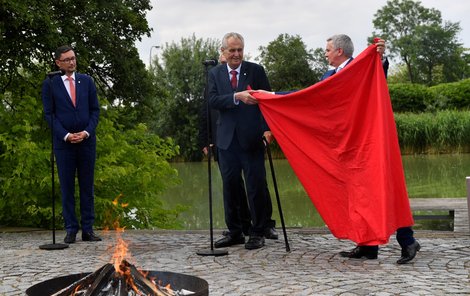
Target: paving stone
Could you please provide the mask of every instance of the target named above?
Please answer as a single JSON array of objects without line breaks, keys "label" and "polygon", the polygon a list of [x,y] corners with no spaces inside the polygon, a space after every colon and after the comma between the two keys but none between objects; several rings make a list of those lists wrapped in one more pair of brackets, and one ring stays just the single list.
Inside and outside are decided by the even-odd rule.
[{"label": "paving stone", "polygon": [[[265,248],[249,251],[243,245],[227,248],[229,254],[225,256],[198,256],[196,251],[210,249],[209,231],[126,230],[122,235],[132,255],[128,260],[141,269],[177,272],[201,277],[209,283],[210,295],[274,295],[342,295],[346,296],[365,295],[470,295],[470,234],[462,232],[415,231],[422,249],[410,264],[400,265],[395,264],[400,255],[400,248],[392,238],[389,244],[380,248],[379,258],[374,260],[347,259],[339,256],[338,251],[351,249],[355,245],[349,241],[339,240],[323,229],[287,229],[291,252],[286,252],[283,237],[276,241],[266,240]],[[98,232],[104,241],[94,243],[78,241],[67,249],[51,251],[40,250],[39,245],[50,243],[50,232],[42,231],[13,233],[0,233],[0,295],[24,295],[27,288],[35,284],[55,277],[84,272],[91,272],[111,261],[117,239],[116,232]],[[58,230],[56,239],[61,240],[66,234]],[[218,229],[216,237],[222,233]]]}]

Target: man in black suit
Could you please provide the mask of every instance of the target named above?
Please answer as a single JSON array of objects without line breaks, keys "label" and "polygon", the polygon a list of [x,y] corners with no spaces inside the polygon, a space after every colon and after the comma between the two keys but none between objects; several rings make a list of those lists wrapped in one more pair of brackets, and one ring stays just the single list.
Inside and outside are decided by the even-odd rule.
[{"label": "man in black suit", "polygon": [[[321,80],[325,79],[340,71],[351,62],[354,49],[353,43],[348,35],[340,34],[328,38],[325,51],[325,55],[330,65],[334,67],[334,69],[330,70],[324,74]],[[420,248],[420,246],[413,236],[413,231],[411,226],[397,229],[396,238],[402,249],[401,256],[396,263],[403,264],[412,260],[416,255]],[[341,257],[376,259],[378,255],[378,245],[359,245],[351,251],[344,251],[339,253]],[[382,58],[385,77],[387,74],[389,64],[387,59],[382,57],[385,50],[385,41],[380,39],[376,40],[378,52]]]},{"label": "man in black suit", "polygon": [[209,73],[209,99],[210,107],[219,111],[219,119],[217,123],[216,145],[218,149],[219,165],[223,182],[225,219],[229,233],[215,243],[215,247],[224,247],[245,243],[241,220],[237,210],[240,206],[240,195],[236,194],[241,174],[243,171],[252,223],[249,240],[245,245],[245,249],[257,249],[264,246],[264,233],[268,218],[266,206],[268,202],[266,175],[264,163],[264,150],[263,135],[269,144],[272,140],[272,135],[260,111],[257,100],[250,93],[252,92],[247,88],[258,89],[271,89],[264,68],[254,63],[243,61],[244,39],[240,34],[231,32],[225,35],[222,41],[221,51],[227,61],[227,65],[223,64],[213,68]]},{"label": "man in black suit", "polygon": [[[210,121],[209,132],[208,129],[208,118],[206,102],[202,107],[200,112],[199,133],[198,141],[202,151],[206,155],[208,155],[208,150],[211,146],[215,162],[218,161],[218,152],[216,147],[213,147],[216,137],[216,132],[217,128],[216,123],[219,117],[219,111],[210,108]],[[234,194],[240,194],[240,201],[238,210],[238,214],[241,220],[243,233],[245,235],[249,235],[251,228],[251,221],[250,210],[248,204],[244,181],[240,175],[239,185]],[[264,234],[265,238],[274,240],[278,239],[278,234],[275,228],[275,220],[272,219],[272,204],[269,191],[266,183],[266,193],[268,196],[266,208],[268,218],[265,227]],[[224,65],[228,63],[222,52],[219,57],[219,63]],[[228,235],[231,231],[223,231],[224,236]],[[209,148],[207,144],[209,141]]]},{"label": "man in black suit", "polygon": [[[69,46],[60,46],[55,53],[55,63],[65,74],[61,76],[57,75],[45,80],[42,87],[42,100],[46,119],[53,131],[53,143],[62,197],[62,213],[64,218],[66,234],[64,243],[75,243],[76,235],[81,225],[82,241],[102,241],[93,231],[94,215],[94,174],[96,154],[96,137],[95,132],[98,122],[100,110],[95,84],[90,76],[76,72],[76,58],[74,50]],[[80,200],[80,226],[75,213],[75,176],[78,177]]]}]

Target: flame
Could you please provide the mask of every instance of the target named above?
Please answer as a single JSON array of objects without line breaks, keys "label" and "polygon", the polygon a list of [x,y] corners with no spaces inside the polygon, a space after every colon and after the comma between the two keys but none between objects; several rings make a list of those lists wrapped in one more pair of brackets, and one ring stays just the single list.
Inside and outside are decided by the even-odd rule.
[{"label": "flame", "polygon": [[[119,200],[122,196],[123,198],[123,194],[121,192],[112,202],[114,206],[118,206]],[[123,208],[128,207],[129,203],[122,203],[119,205]]]},{"label": "flame", "polygon": [[[137,295],[142,295],[141,292],[134,282],[129,265],[133,260],[129,248],[129,244],[121,237],[125,230],[125,227],[120,227],[119,221],[119,217],[117,217],[112,224],[115,230],[115,234],[116,242],[114,247],[114,251],[111,257],[110,263],[113,264],[115,271],[115,275],[124,278],[128,287],[129,287],[137,293]],[[123,208],[128,207],[129,203],[119,202],[119,199],[123,197],[123,194],[119,194],[112,202],[115,207],[119,207]],[[167,295],[160,292],[157,287],[157,279],[150,279],[150,283],[154,285],[149,287],[154,291],[155,295]],[[148,272],[144,272],[140,269],[138,270],[143,276],[147,278]],[[75,292],[71,295],[79,295],[77,294],[82,287],[78,286]],[[171,288],[170,284],[165,286],[166,290],[173,292]]]},{"label": "flame", "polygon": [[115,222],[116,236],[116,241],[117,241],[114,252],[112,256],[112,262],[115,268],[116,272],[118,272],[122,275],[124,275],[124,271],[121,268],[121,262],[128,257],[128,252],[130,257],[130,255],[128,247],[128,243],[123,239],[121,235],[124,231],[125,228],[120,228],[118,222]]}]

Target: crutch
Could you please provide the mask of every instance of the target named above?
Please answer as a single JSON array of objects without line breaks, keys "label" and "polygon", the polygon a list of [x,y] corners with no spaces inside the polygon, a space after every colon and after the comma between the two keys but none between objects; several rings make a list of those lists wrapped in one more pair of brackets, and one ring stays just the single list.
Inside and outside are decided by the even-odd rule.
[{"label": "crutch", "polygon": [[269,144],[266,138],[263,135],[263,140],[265,144],[269,162],[273,181],[273,184],[275,192],[278,208],[279,213],[281,221],[285,243],[286,248],[286,252],[290,252],[290,247],[288,241],[283,214],[281,205],[280,200],[277,183],[275,175],[271,153],[270,149]]}]

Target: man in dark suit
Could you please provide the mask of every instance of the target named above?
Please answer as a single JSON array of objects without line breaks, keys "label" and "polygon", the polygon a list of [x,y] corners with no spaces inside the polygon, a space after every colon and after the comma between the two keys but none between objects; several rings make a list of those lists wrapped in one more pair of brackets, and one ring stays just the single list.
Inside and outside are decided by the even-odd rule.
[{"label": "man in dark suit", "polygon": [[[325,51],[325,55],[330,65],[334,67],[334,69],[330,70],[324,74],[321,80],[323,80],[339,72],[351,62],[354,49],[353,43],[348,35],[340,34],[328,38]],[[416,255],[420,248],[420,246],[413,236],[413,231],[411,226],[397,229],[396,238],[402,249],[400,257],[397,262],[399,264],[403,264],[412,260]],[[351,258],[359,258],[376,259],[378,255],[378,245],[358,245],[353,250],[340,252],[340,256]],[[382,57],[385,50],[385,41],[380,39],[376,40],[378,52],[382,58],[382,61],[385,75],[387,76],[387,73],[389,64],[387,59]]]},{"label": "man in dark suit", "polygon": [[[198,141],[202,151],[206,155],[208,155],[208,148],[207,144],[209,141],[209,145],[212,149],[212,155],[214,155],[214,160],[218,162],[218,149],[212,145],[216,142],[216,135],[217,127],[216,123],[219,117],[219,112],[214,109],[210,109],[210,114],[209,118],[207,112],[207,106],[205,102],[201,109],[200,116]],[[240,201],[238,211],[238,215],[241,219],[243,234],[248,235],[250,234],[251,226],[251,221],[250,210],[248,204],[244,181],[240,175],[239,185],[234,194],[240,194]],[[275,220],[272,219],[272,204],[268,188],[266,183],[266,194],[268,195],[266,208],[268,218],[265,227],[264,236],[268,239],[278,239],[278,235],[275,229]],[[227,62],[225,56],[221,53],[219,57],[219,63],[225,65]],[[224,236],[228,235],[231,231],[223,231]],[[208,130],[208,119],[210,119],[209,132]]]},{"label": "man in dark suit", "polygon": [[229,233],[215,243],[215,247],[224,247],[245,243],[240,216],[236,210],[240,208],[240,195],[236,193],[242,171],[245,180],[252,225],[249,241],[245,244],[245,249],[257,249],[264,246],[264,233],[268,218],[266,207],[268,196],[266,192],[266,173],[264,163],[264,150],[263,135],[267,140],[269,144],[272,140],[272,135],[260,111],[257,101],[250,93],[249,87],[256,89],[271,89],[264,68],[254,63],[243,61],[244,39],[239,33],[228,33],[223,37],[221,50],[228,64],[215,67],[209,72],[209,99],[210,107],[219,111],[219,118],[217,125],[216,145],[218,149],[219,165],[223,182],[225,219]]},{"label": "man in dark suit", "polygon": [[53,132],[53,144],[61,190],[63,214],[66,232],[65,243],[74,243],[79,229],[79,224],[75,212],[75,177],[77,174],[80,194],[80,221],[83,241],[98,241],[102,240],[93,232],[94,214],[94,173],[96,154],[96,141],[95,130],[98,123],[100,109],[95,84],[90,76],[82,74],[76,72],[76,58],[74,50],[69,46],[61,46],[56,51],[54,56],[56,65],[63,71],[64,75],[56,75],[46,79],[43,83],[42,90],[42,100],[46,119]]}]

